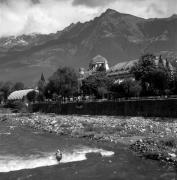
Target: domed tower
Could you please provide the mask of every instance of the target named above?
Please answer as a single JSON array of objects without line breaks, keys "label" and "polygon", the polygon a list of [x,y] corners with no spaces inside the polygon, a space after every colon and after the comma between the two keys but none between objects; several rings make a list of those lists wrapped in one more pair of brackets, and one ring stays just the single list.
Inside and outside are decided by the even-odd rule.
[{"label": "domed tower", "polygon": [[94,71],[108,71],[109,69],[109,67],[108,62],[106,58],[100,55],[98,55],[94,57],[90,62],[89,66],[89,70]]}]

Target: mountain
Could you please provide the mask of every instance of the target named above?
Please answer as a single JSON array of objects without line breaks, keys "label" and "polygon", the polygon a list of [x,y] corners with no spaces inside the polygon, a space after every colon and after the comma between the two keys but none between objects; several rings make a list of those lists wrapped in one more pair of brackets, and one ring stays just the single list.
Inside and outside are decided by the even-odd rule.
[{"label": "mountain", "polygon": [[157,54],[162,54],[165,56],[169,57],[175,62],[174,60],[177,56],[177,15],[174,15],[168,18],[154,19],[145,19],[127,14],[123,14],[111,9],[109,9],[100,16],[88,22],[72,24],[63,30],[56,33],[45,35],[38,34],[24,35],[15,37],[13,36],[0,38],[0,80],[24,81],[27,84],[33,84],[38,81],[42,71],[47,79],[59,66],[72,66],[77,69],[80,67],[88,68],[89,61],[98,54],[100,54],[106,58],[111,66],[119,62],[135,59],[139,58],[140,55],[147,52],[151,52]]}]

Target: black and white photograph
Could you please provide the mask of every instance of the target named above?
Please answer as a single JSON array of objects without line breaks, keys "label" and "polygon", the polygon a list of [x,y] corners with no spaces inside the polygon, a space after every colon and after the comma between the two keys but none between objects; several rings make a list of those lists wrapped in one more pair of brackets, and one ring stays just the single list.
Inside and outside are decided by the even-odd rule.
[{"label": "black and white photograph", "polygon": [[0,180],[177,180],[177,0],[0,0]]}]

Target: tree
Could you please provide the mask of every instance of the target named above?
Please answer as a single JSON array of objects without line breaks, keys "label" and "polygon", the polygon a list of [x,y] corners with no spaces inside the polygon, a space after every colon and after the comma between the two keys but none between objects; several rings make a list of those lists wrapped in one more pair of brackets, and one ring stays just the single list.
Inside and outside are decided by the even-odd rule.
[{"label": "tree", "polygon": [[157,68],[156,70],[152,72],[152,77],[151,81],[152,83],[152,87],[154,90],[154,94],[156,95],[160,95],[165,94],[165,90],[168,89],[169,81],[169,75],[167,71],[163,68]]},{"label": "tree", "polygon": [[107,93],[108,95],[108,89],[109,88],[105,87],[101,86],[103,87],[98,87],[97,92],[98,90],[98,96],[102,98],[104,98]]},{"label": "tree", "polygon": [[82,83],[81,89],[84,95],[94,95],[98,98],[104,97],[105,94],[108,94],[110,88],[113,81],[112,79],[105,75],[107,74],[103,73],[97,73],[93,75],[92,75],[85,79]]},{"label": "tree", "polygon": [[112,93],[114,98],[120,98],[125,97],[125,89],[123,84],[121,83],[115,83],[117,82],[113,83],[110,89]]},{"label": "tree", "polygon": [[112,91],[115,98],[130,97],[138,97],[140,95],[142,88],[140,84],[140,82],[132,80],[133,79],[125,79],[123,82],[119,83],[114,83],[111,88],[111,92]]},{"label": "tree", "polygon": [[0,90],[3,95],[3,99],[6,101],[9,95],[12,91],[13,84],[9,81],[8,82],[2,83],[0,89]]},{"label": "tree", "polygon": [[169,84],[170,88],[170,93],[173,94],[177,95],[177,75],[175,72],[174,77],[170,82],[170,86]]},{"label": "tree", "polygon": [[154,71],[156,67],[155,66],[155,56],[151,54],[145,54],[147,55],[143,55],[138,62],[139,63],[137,63],[132,67],[131,72],[135,75],[135,79],[138,80],[145,81],[143,82],[147,82],[151,79],[149,79],[149,74],[153,71]]},{"label": "tree", "polygon": [[126,92],[127,97],[139,97],[142,90],[142,89],[141,85],[139,81],[136,81],[129,79],[123,82],[124,86],[125,88],[126,86],[127,91],[126,89],[127,94]]},{"label": "tree", "polygon": [[41,77],[38,83],[38,88],[39,92],[43,93],[45,89],[46,83],[43,73],[42,72]]},{"label": "tree", "polygon": [[62,96],[66,97],[71,96],[78,91],[78,77],[74,69],[73,69],[69,67],[62,67],[64,68],[59,68],[49,79],[49,81],[46,87],[45,92],[46,96],[51,98],[54,93],[58,95],[58,96]]},{"label": "tree", "polygon": [[142,95],[160,95],[164,93],[166,88],[167,88],[168,84],[169,76],[168,71],[163,65],[163,63],[160,55],[159,62],[160,66],[155,65],[155,56],[152,54],[145,54],[147,55],[143,55],[140,59],[131,70],[131,71],[134,75],[136,80],[141,82],[142,90]]},{"label": "tree", "polygon": [[35,101],[37,96],[37,92],[34,90],[32,91],[31,91],[27,94],[27,98],[29,102],[34,102]]},{"label": "tree", "polygon": [[44,93],[45,95],[46,82],[43,74],[42,72],[40,80],[38,82],[38,86],[37,84],[39,92],[39,93],[37,97],[37,100],[40,101],[44,101],[45,98]]}]

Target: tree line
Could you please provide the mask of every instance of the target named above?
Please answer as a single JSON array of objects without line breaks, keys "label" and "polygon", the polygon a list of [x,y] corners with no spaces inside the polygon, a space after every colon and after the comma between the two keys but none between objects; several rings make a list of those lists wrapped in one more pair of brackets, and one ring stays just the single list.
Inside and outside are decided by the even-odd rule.
[{"label": "tree line", "polygon": [[0,82],[0,102],[6,102],[7,99],[10,93],[17,90],[21,90],[25,89],[25,87],[24,83],[20,82],[13,83],[9,81],[5,82]]},{"label": "tree line", "polygon": [[78,75],[74,69],[68,67],[60,68],[50,77],[48,83],[44,86],[41,82],[39,83],[42,88],[39,88],[41,93],[46,98],[52,99],[50,98],[56,99],[60,97],[87,96],[91,96],[97,99],[104,98],[114,99],[118,98],[129,97],[155,96],[172,95],[177,95],[177,75],[176,71],[171,70],[169,62],[166,60],[164,66],[164,61],[160,55],[158,62],[158,66],[155,62],[156,58],[153,54],[146,54],[141,56],[137,63],[130,69],[131,78],[125,78],[119,82],[117,78],[109,76],[104,69],[92,74],[80,82],[78,82]]},{"label": "tree line", "polygon": [[[177,95],[177,74],[175,71],[171,71],[169,62],[167,60],[165,65],[160,55],[159,60],[159,65],[155,64],[156,57],[152,54],[147,54],[140,57],[139,61],[130,69],[131,78],[124,78],[121,82],[115,77],[108,76],[105,70],[100,70],[96,73],[94,73],[81,81],[82,82],[78,81],[79,77],[78,73],[74,69],[70,67],[62,67],[58,68],[56,72],[55,71],[46,83],[43,74],[37,85],[38,87],[39,93],[31,92],[29,93],[28,98],[31,102],[35,100],[42,101],[49,99],[58,100],[63,98],[83,96],[91,96],[97,99],[103,98],[114,99],[119,98],[152,96],[173,95]],[[24,89],[24,84],[20,82],[13,84],[9,82],[4,83],[0,82],[0,97],[6,99],[11,91],[17,90]]]}]

